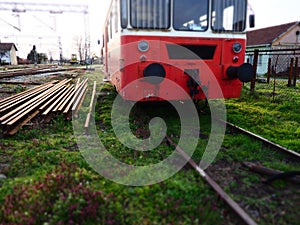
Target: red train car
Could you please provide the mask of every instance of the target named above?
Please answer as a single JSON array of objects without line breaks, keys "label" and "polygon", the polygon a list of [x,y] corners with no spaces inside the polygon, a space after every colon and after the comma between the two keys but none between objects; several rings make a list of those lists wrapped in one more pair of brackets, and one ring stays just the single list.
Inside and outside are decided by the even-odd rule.
[{"label": "red train car", "polygon": [[[254,73],[250,64],[244,62],[246,43],[247,11],[247,0],[112,0],[106,21],[104,26],[103,45],[102,51],[104,68],[107,78],[114,85],[121,96],[126,100],[143,101],[174,100],[183,100],[188,97],[193,99],[218,98],[234,98],[239,97],[243,82],[249,82],[253,77]],[[188,95],[182,93],[179,89],[183,89]],[[215,91],[218,86],[222,93]],[[169,83],[176,83],[175,87]]]}]

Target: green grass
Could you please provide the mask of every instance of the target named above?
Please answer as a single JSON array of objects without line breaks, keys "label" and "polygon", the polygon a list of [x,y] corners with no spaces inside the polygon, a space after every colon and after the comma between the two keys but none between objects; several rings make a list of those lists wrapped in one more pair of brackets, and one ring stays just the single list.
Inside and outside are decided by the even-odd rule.
[{"label": "green grass", "polygon": [[[287,88],[285,84],[277,83],[276,94],[273,98],[270,94],[273,90],[271,85],[257,83],[256,89],[254,95],[250,95],[248,86],[243,87],[241,98],[237,99],[230,99],[226,100],[227,112],[228,121],[292,150],[300,153],[300,138],[299,134],[300,120],[300,116],[299,112],[300,106],[300,96],[299,87]],[[248,197],[243,194],[233,196],[236,200],[245,204],[254,211],[258,209],[261,215],[260,219],[258,220],[259,224],[297,224],[295,219],[300,215],[295,208],[297,204],[297,188],[285,181],[279,180],[272,183],[273,192],[268,191],[268,185],[261,184],[261,179],[269,177],[255,174],[249,175],[242,170],[233,172],[242,177],[238,190],[235,183],[229,184],[228,189],[238,193],[240,192],[248,193]],[[265,147],[259,142],[240,134],[233,134],[229,131],[223,143],[223,148],[218,157],[219,160],[225,160],[235,163],[241,163],[246,161],[255,162],[261,162],[263,166],[283,171],[300,171],[299,162],[292,163],[285,160],[286,156],[278,153]],[[253,197],[251,189],[254,184],[262,186],[262,191],[265,187],[267,189],[261,198]],[[284,197],[283,191],[289,193],[289,196]],[[281,198],[285,200],[280,201]]]},{"label": "green grass", "polygon": [[[1,224],[226,224],[223,213],[226,208],[222,203],[193,170],[182,170],[173,177],[159,183],[143,187],[135,187],[120,185],[101,176],[92,169],[85,160],[78,149],[76,139],[74,135],[72,123],[67,121],[62,116],[57,118],[49,124],[32,127],[24,127],[13,137],[1,137],[1,155],[5,156],[2,163],[8,163],[9,167],[6,173],[8,179],[1,180],[0,187],[0,218]],[[115,94],[111,88],[104,85],[102,91],[108,91],[112,93],[106,97],[102,101],[97,103],[95,118],[99,135],[109,151],[117,158],[129,164],[144,165],[156,163],[168,155],[172,149],[165,144],[161,145],[154,151],[136,153],[132,150],[125,147],[116,139],[110,124],[110,110]],[[148,128],[147,123],[150,117],[138,118],[139,111],[135,109],[132,113],[131,127],[133,132],[140,137],[147,136]],[[178,128],[176,115],[166,117],[171,128],[168,132],[175,132]],[[87,112],[88,102],[83,102],[82,112]],[[78,122],[84,121],[83,114],[79,114]],[[98,76],[90,72],[91,78]],[[92,92],[90,87],[87,96]]]},{"label": "green grass", "polygon": [[289,149],[300,152],[300,134],[299,130],[300,124],[300,116],[299,112],[300,106],[300,93],[299,88],[289,88],[285,87],[287,90],[294,89],[294,91],[282,101],[273,102],[268,98],[266,96],[257,94],[262,90],[269,90],[269,86],[265,84],[258,84],[256,95],[251,96],[248,91],[246,86],[240,99],[231,99],[226,101],[228,117],[228,121],[264,137]]},{"label": "green grass", "polygon": [[[0,180],[0,221],[5,224],[143,224],[228,224],[227,208],[216,196],[195,171],[186,167],[172,177],[156,184],[142,187],[125,186],[106,179],[93,170],[83,157],[77,146],[77,140],[73,131],[73,124],[58,116],[50,124],[23,128],[13,137],[1,137],[0,154],[0,163],[9,163],[9,168],[5,173],[9,179]],[[259,95],[249,97],[246,88],[241,99],[226,100],[229,121],[250,130],[285,146],[297,150],[300,145],[298,140],[300,116],[296,106],[287,102],[273,103],[263,96]],[[137,152],[124,146],[115,135],[111,123],[111,106],[116,94],[111,86],[107,84],[101,84],[102,75],[97,70],[86,72],[89,79],[89,88],[87,96],[91,95],[92,81],[97,80],[98,89],[110,94],[97,100],[94,118],[96,122],[97,134],[109,152],[115,157],[121,161],[131,165],[147,165],[159,162],[175,150],[165,141],[153,151]],[[214,163],[224,162],[233,164],[237,164],[245,161],[258,161],[264,158],[264,165],[270,167],[286,171],[300,169],[297,164],[287,165],[282,155],[267,149],[259,142],[240,134],[234,134],[228,131],[218,155]],[[167,133],[178,141],[180,125],[177,113],[170,105],[155,106],[142,104],[131,111],[130,128],[134,135],[141,139],[148,138],[150,134],[148,125],[151,118],[159,116],[163,118],[168,128]],[[200,114],[201,137],[193,157],[196,161],[200,161],[208,141],[211,127],[210,117],[207,109],[203,109],[205,113]],[[225,187],[225,191],[239,190],[245,192],[255,183],[260,183],[260,176],[256,174],[250,175],[244,170],[231,171],[240,177],[240,181],[234,180]],[[256,207],[268,204],[263,199],[259,200],[239,195],[234,197]],[[87,97],[79,114],[78,123],[83,125],[89,104],[89,97]],[[260,224],[267,224],[275,218],[271,213],[266,212],[265,221]],[[280,190],[288,186],[286,182],[277,182],[274,187]],[[289,220],[293,225],[293,216],[286,215],[281,219],[283,225]],[[270,211],[276,209],[277,203],[268,202]],[[79,134],[86,138],[84,131],[79,129]]]}]

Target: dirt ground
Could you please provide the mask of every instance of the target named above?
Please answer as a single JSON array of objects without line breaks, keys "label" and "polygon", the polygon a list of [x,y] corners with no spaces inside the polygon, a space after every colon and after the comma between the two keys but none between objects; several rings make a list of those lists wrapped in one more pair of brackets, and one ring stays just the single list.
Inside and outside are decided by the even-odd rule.
[{"label": "dirt ground", "polygon": [[208,168],[206,172],[224,189],[229,193],[232,198],[259,224],[276,224],[280,225],[285,224],[291,225],[292,224],[297,224],[300,217],[300,184],[296,184],[288,181],[284,184],[268,183],[263,183],[264,180],[268,179],[267,176],[256,174],[247,168],[240,162],[229,162],[226,160],[219,160]]}]

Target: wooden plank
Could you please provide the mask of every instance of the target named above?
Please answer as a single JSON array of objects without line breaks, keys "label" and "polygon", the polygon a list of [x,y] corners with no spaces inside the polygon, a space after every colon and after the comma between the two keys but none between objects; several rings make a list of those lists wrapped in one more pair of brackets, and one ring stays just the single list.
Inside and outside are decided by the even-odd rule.
[{"label": "wooden plank", "polygon": [[2,121],[8,118],[17,114],[21,113],[23,109],[32,104],[35,104],[36,100],[37,101],[43,96],[49,92],[50,89],[51,91],[53,87],[52,87],[46,91],[41,92],[41,93],[33,98],[30,99],[32,100],[27,101],[23,104],[14,109],[6,114],[4,116],[0,117],[0,121]]},{"label": "wooden plank", "polygon": [[[42,115],[46,115],[55,107],[59,104],[64,97],[68,94],[70,89],[69,87],[65,87],[62,91],[62,93],[57,94],[60,96],[52,103],[54,104],[50,104],[52,105],[48,107],[42,114]],[[40,109],[42,109],[41,107]]]},{"label": "wooden plank", "polygon": [[72,112],[76,114],[83,102],[83,100],[87,90],[87,84],[85,84],[83,88],[79,94],[74,104],[73,103]]},{"label": "wooden plank", "polygon": [[74,85],[71,85],[66,95],[61,101],[52,111],[52,112],[61,111],[68,102],[71,97],[72,99],[72,97],[74,90]]},{"label": "wooden plank", "polygon": [[82,105],[84,101],[87,91],[88,87],[87,89],[87,84],[86,84],[83,91],[83,95],[79,97],[79,101],[80,100],[74,111],[72,111],[72,112],[76,119],[78,116],[78,112]]},{"label": "wooden plank", "polygon": [[81,78],[79,77],[77,80],[76,84],[75,85],[75,90],[79,87]]},{"label": "wooden plank", "polygon": [[84,127],[85,127],[86,133],[88,133],[88,132],[90,121],[91,116],[93,107],[94,106],[94,102],[96,93],[96,81],[94,81],[93,89],[90,103],[89,107],[89,111],[87,115]]},{"label": "wooden plank", "polygon": [[80,83],[81,84],[76,85],[75,90],[75,91],[74,95],[72,99],[67,106],[63,112],[64,113],[68,113],[68,112],[71,108],[74,103],[78,97],[79,94],[80,96],[81,90],[82,90],[84,86],[87,82],[88,79],[85,79],[85,80]]},{"label": "wooden plank", "polygon": [[6,103],[4,102],[8,102],[12,100],[12,99],[16,99],[20,97],[21,96],[25,95],[35,90],[42,88],[42,87],[50,84],[54,84],[55,82],[53,81],[51,82],[49,82],[39,86],[35,87],[19,93],[6,98],[0,100],[0,105],[2,105]]},{"label": "wooden plank", "polygon": [[77,96],[76,100],[73,104],[73,105],[72,109],[66,110],[63,112],[65,114],[65,118],[68,120],[70,120],[72,118],[72,114],[76,119],[78,116],[78,111],[81,105],[82,104],[85,97],[87,88],[87,84],[86,83],[81,91],[80,89],[79,96]]},{"label": "wooden plank", "polygon": [[31,99],[35,96],[43,92],[51,87],[53,87],[53,84],[49,84],[49,85],[44,86],[39,89],[33,90],[33,91],[28,93],[25,95],[18,97],[20,98],[12,99],[11,101],[7,102],[1,106],[0,107],[0,112],[3,112],[16,106],[21,104],[23,102],[28,101],[26,100]]},{"label": "wooden plank", "polygon": [[[261,174],[270,176],[274,176],[282,174],[285,172],[277,170],[263,166],[264,165],[257,164],[250,162],[243,162],[243,165],[247,167],[248,168],[253,171]],[[290,177],[286,179],[288,180],[295,183],[300,183],[300,178],[296,176],[294,177]]]},{"label": "wooden plank", "polygon": [[44,102],[50,98],[64,87],[61,86],[51,92],[47,93],[47,95],[42,96],[42,98],[30,105],[28,105],[20,111],[12,116],[10,117],[6,120],[2,122],[3,126],[5,124],[11,125],[15,123],[27,114],[31,112],[33,110],[40,106]]},{"label": "wooden plank", "polygon": [[33,94],[39,91],[40,90],[42,90],[46,88],[44,87],[54,86],[54,84],[52,83],[48,83],[43,85],[27,90],[22,92],[15,95],[11,96],[7,98],[2,102],[0,104],[1,108],[3,108],[3,104],[4,105],[8,103],[13,101],[14,103],[17,99],[18,102],[18,100],[26,97],[26,96],[30,96],[33,92]]},{"label": "wooden plank", "polygon": [[15,134],[17,131],[29,121],[35,117],[39,112],[39,110],[36,110],[35,112],[31,114],[23,121],[19,124],[8,131],[8,134],[11,135]]},{"label": "wooden plank", "polygon": [[67,105],[70,104],[71,100],[75,94],[75,89],[72,89],[72,91],[68,97],[63,103],[63,105],[62,103],[58,109],[58,111],[60,111],[64,110]]},{"label": "wooden plank", "polygon": [[67,88],[66,86],[62,86],[60,90],[58,90],[60,91],[56,93],[50,100],[46,102],[41,106],[40,107],[39,109],[42,111],[43,110],[48,106],[54,101],[62,95],[67,89]]},{"label": "wooden plank", "polygon": [[[80,78],[78,78],[73,91],[72,94],[71,102],[69,97],[68,99],[68,103],[69,104],[64,104],[64,106],[66,105],[66,107],[63,112],[63,113],[67,113],[69,110],[74,101],[74,100],[76,97],[78,88],[80,87]],[[59,108],[62,110],[62,107]]]},{"label": "wooden plank", "polygon": [[70,81],[66,79],[57,84],[53,87],[43,93],[42,93],[31,100],[20,106],[14,110],[13,110],[4,116],[0,118],[0,121],[2,121],[6,119],[7,120],[1,123],[4,125],[6,124],[11,125],[23,116],[30,112],[32,110],[36,107],[37,107],[50,97],[58,90],[64,85]]}]

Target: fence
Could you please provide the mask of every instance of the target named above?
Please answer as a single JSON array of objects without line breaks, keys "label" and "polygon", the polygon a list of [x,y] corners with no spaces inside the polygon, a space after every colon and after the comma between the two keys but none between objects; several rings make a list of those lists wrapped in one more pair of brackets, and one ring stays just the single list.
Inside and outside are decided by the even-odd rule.
[{"label": "fence", "polygon": [[251,94],[255,93],[264,95],[270,98],[270,101],[276,102],[277,101],[300,101],[300,71],[299,64],[300,48],[296,49],[282,49],[262,50],[258,50],[258,49],[246,52],[246,60],[252,64],[256,72],[256,76],[248,86]]}]

